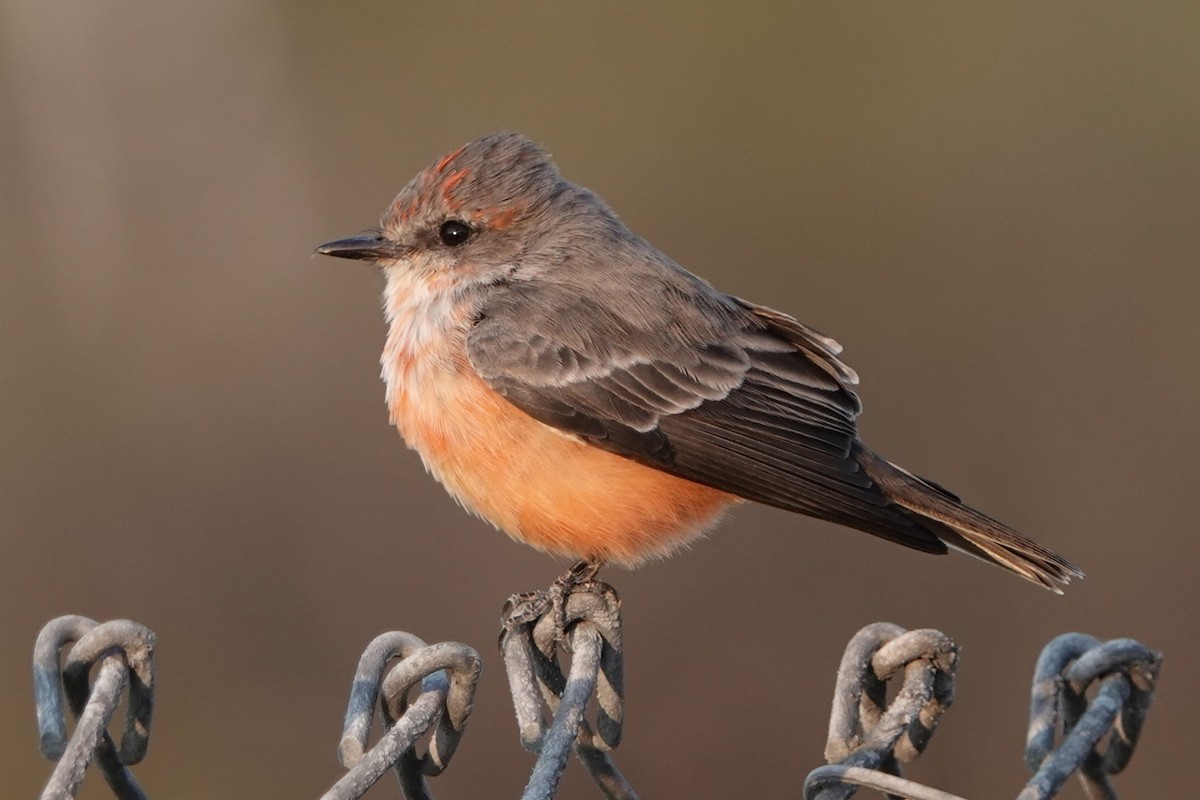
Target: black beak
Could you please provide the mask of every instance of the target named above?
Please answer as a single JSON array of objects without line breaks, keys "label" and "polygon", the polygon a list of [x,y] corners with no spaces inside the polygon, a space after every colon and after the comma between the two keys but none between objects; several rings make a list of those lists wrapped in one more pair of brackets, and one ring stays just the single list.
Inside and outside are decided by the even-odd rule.
[{"label": "black beak", "polygon": [[377,232],[370,232],[356,236],[325,243],[316,248],[317,253],[343,258],[359,260],[376,261],[394,259],[404,255],[404,248],[389,240]]}]

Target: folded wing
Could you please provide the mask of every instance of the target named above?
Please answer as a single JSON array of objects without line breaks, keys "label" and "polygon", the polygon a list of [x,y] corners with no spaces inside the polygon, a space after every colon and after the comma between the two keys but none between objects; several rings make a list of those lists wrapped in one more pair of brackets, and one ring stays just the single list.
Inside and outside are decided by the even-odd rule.
[{"label": "folded wing", "polygon": [[509,401],[538,420],[606,450],[682,477],[755,501],[851,526],[923,551],[941,553],[947,549],[940,539],[891,502],[859,462],[855,420],[862,407],[851,387],[857,376],[838,359],[839,345],[784,314],[722,295],[701,284],[681,279],[663,284],[662,295],[635,298],[617,314],[561,282],[514,283],[485,306],[468,337],[468,355],[477,372]]}]

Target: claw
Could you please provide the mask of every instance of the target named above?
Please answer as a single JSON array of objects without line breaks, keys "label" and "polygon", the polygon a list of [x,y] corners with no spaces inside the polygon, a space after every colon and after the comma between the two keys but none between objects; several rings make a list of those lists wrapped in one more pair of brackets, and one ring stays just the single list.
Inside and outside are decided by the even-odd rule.
[{"label": "claw", "polygon": [[547,615],[551,615],[556,642],[566,641],[566,601],[572,592],[594,586],[596,576],[603,564],[598,561],[580,560],[552,582],[548,589],[515,594],[509,597],[504,606],[501,617],[504,634],[510,633],[519,626],[534,623]]}]

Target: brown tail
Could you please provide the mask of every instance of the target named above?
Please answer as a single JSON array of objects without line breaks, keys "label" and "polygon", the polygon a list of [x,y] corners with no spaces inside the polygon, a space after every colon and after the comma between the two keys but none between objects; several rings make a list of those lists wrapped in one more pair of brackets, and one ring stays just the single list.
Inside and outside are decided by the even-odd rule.
[{"label": "brown tail", "polygon": [[1085,575],[1081,569],[1057,554],[1026,538],[1001,523],[965,505],[955,496],[938,485],[914,475],[863,447],[855,453],[858,461],[892,503],[901,508],[950,547],[1007,569],[1058,594],[1062,594],[1061,586]]}]

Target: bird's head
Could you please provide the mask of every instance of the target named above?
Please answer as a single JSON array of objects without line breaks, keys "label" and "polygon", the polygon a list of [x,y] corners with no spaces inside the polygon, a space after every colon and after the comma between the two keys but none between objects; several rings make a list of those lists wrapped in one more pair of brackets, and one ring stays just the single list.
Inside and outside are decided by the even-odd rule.
[{"label": "bird's head", "polygon": [[414,271],[425,277],[447,279],[458,285],[500,282],[520,266],[523,257],[551,233],[557,198],[570,189],[543,147],[517,133],[496,133],[474,141],[437,160],[411,180],[386,209],[379,227],[356,236],[327,243],[317,248],[318,253],[378,263],[389,273],[394,270]]}]

